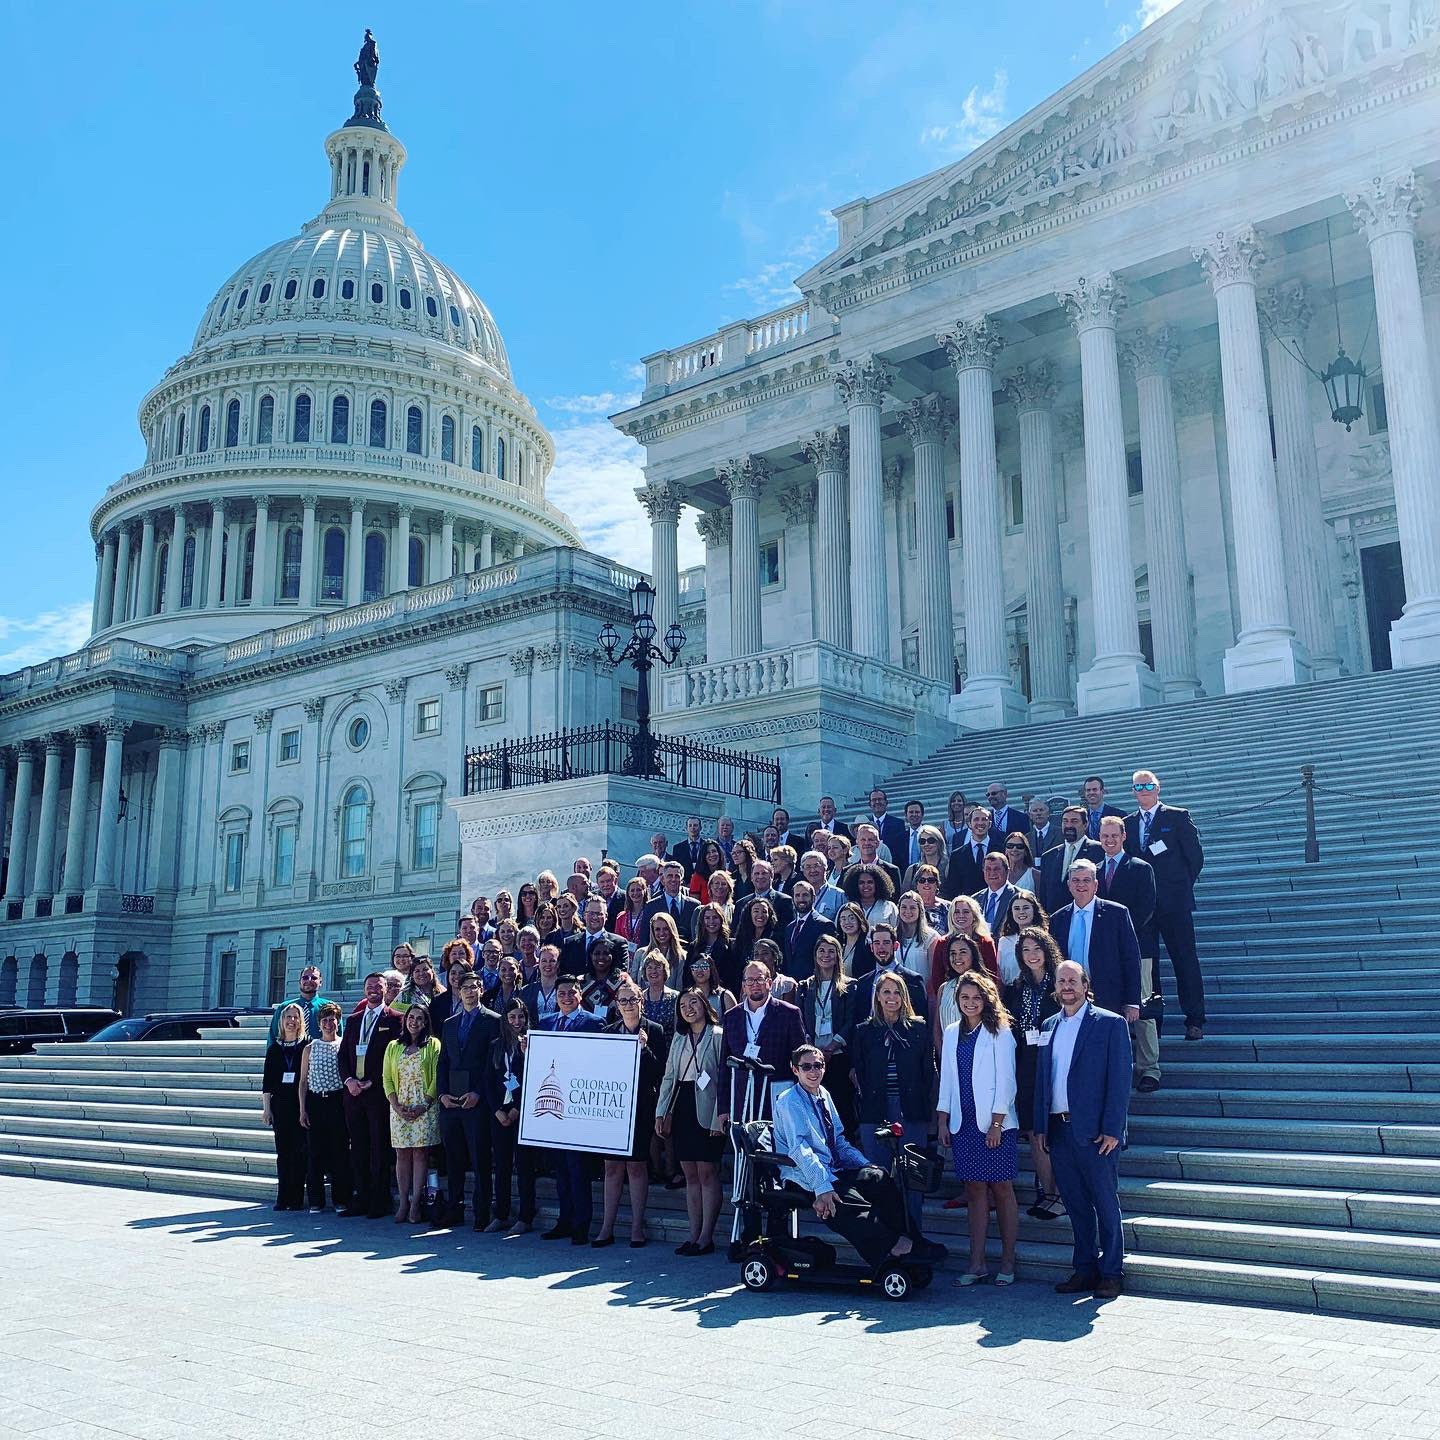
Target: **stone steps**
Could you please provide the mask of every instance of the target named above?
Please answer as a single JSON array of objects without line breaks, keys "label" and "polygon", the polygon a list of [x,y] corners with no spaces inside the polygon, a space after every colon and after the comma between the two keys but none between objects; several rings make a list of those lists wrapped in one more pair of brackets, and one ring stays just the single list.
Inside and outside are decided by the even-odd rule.
[{"label": "stone steps", "polygon": [[[1329,1064],[1269,1064],[1262,1070],[1247,1064],[1200,1060],[1195,1062],[1173,1061],[1164,1070],[1164,1094],[1172,1097],[1184,1089],[1214,1087],[1218,1089],[1281,1091],[1319,1087],[1319,1093],[1332,1096],[1339,1091],[1440,1092],[1440,1063],[1351,1065]],[[1136,1104],[1145,1097],[1135,1096]]]}]

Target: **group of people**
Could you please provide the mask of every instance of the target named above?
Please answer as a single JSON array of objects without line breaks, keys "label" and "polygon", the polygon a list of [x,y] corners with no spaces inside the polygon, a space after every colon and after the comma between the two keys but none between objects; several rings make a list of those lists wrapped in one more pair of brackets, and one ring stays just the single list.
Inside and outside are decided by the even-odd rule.
[{"label": "group of people", "polygon": [[[983,805],[953,794],[943,822],[931,825],[919,800],[891,816],[883,789],[871,792],[869,812],[847,825],[828,796],[802,833],[780,807],[763,833],[738,837],[724,818],[711,838],[693,818],[677,841],[658,833],[626,879],[617,861],[576,858],[563,883],[554,872],[474,901],[436,963],[400,944],[388,970],[370,973],[352,1014],[321,996],[321,974],[310,966],[274,1017],[262,1088],[266,1121],[275,1129],[280,1209],[324,1209],[327,1191],[342,1216],[388,1215],[401,1222],[463,1223],[467,1206],[475,1229],[524,1233],[535,1223],[537,1173],[552,1174],[560,1215],[542,1237],[598,1247],[613,1245],[622,1196],[628,1191],[631,1246],[643,1247],[649,1186],[684,1188],[690,1229],[678,1255],[713,1254],[730,1121],[770,1118],[790,1085],[824,1099],[809,1126],[776,1125],[777,1146],[792,1135],[804,1174],[857,1177],[841,1158],[883,1167],[889,1153],[876,1128],[898,1121],[908,1140],[945,1149],[964,1193],[944,1203],[968,1209],[970,1260],[957,1285],[990,1279],[985,1242],[993,1209],[1002,1243],[995,1284],[1014,1281],[1019,1138],[1027,1138],[1036,1180],[1031,1216],[1071,1219],[1076,1260],[1068,1291],[1119,1292],[1122,1258],[1117,1174],[1130,1093],[1159,1087],[1159,943],[1173,963],[1187,1039],[1203,1038],[1204,996],[1191,919],[1203,851],[1189,812],[1161,803],[1158,776],[1135,771],[1131,813],[1108,804],[1098,776],[1055,818],[1043,801],[1011,807],[1004,785],[990,785]],[[516,1143],[528,1034],[533,1029],[633,1034],[641,1052],[632,1153],[604,1160],[600,1226],[593,1236],[595,1159]],[[758,1062],[773,1079],[760,1101],[741,1094],[732,1056]],[[815,1193],[815,1214],[830,1224],[838,1208],[835,1188]],[[920,1196],[907,1196],[909,1233],[920,1236]]]}]

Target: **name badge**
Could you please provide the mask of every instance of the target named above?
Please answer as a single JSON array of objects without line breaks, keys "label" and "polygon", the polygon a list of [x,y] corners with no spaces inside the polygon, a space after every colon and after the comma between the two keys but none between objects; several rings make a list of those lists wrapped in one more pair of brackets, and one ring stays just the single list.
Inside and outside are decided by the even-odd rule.
[{"label": "name badge", "polygon": [[297,1077],[295,1072],[285,1072],[282,1077],[282,1083],[287,1084],[295,1084]]},{"label": "name badge", "polygon": [[711,1078],[707,1072],[700,1072],[695,1079],[696,1088],[701,1091],[705,1090],[711,1082]]},{"label": "name badge", "polygon": [[366,1056],[369,1046],[367,1042],[358,1042],[356,1046],[356,1054],[357,1058],[362,1059]]},{"label": "name badge", "polygon": [[744,1053],[744,1058],[757,1061],[760,1057],[760,1049],[757,1041],[753,1041],[747,1044]]},{"label": "name badge", "polygon": [[505,1083],[505,1089],[504,1098],[507,1104],[512,1100],[518,1088],[518,1083],[511,1077],[507,1077]]},{"label": "name badge", "polygon": [[1157,857],[1167,852],[1168,848],[1164,841],[1158,839],[1151,842],[1149,849],[1151,854]]},{"label": "name badge", "polygon": [[1027,1045],[1034,1047],[1041,1043],[1041,1032],[1037,1029],[1028,1029],[1025,1033],[1025,1040]]},{"label": "name badge", "polygon": [[1043,1031],[1038,1034],[1035,1044],[1041,1047],[1049,1046],[1053,1037],[1053,1032]]}]

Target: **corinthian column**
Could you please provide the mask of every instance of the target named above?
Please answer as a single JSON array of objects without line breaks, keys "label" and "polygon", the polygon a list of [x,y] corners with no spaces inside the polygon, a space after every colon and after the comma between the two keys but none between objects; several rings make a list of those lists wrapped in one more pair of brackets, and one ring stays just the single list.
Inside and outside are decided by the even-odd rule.
[{"label": "corinthian column", "polygon": [[117,558],[115,571],[114,594],[111,621],[119,625],[129,618],[129,587],[131,556],[131,536],[128,524],[123,521],[117,528]]},{"label": "corinthian column", "polygon": [[100,566],[99,592],[95,612],[93,629],[96,633],[110,626],[114,610],[115,575],[118,545],[118,528],[106,534],[103,539]]},{"label": "corinthian column", "polygon": [[679,620],[678,520],[682,502],[680,491],[667,481],[652,480],[635,492],[650,518],[652,530],[652,579],[656,591],[653,616],[658,636],[663,639],[670,626]]},{"label": "corinthian column", "polygon": [[15,791],[11,823],[5,896],[6,901],[18,901],[24,898],[34,777],[35,749],[31,742],[22,740],[16,748],[17,759]]},{"label": "corinthian column", "polygon": [[[364,544],[364,518],[365,498],[359,495],[350,497],[350,517],[346,549],[345,606],[359,605],[363,598]],[[449,556],[447,552],[440,567],[442,574],[449,574]]]},{"label": "corinthian column", "polygon": [[64,736],[58,732],[45,736],[45,759],[42,782],[41,803],[37,835],[35,868],[31,892],[34,900],[49,900],[55,893],[54,877],[60,783],[64,759]]},{"label": "corinthian column", "polygon": [[1297,640],[1291,623],[1284,568],[1284,542],[1270,441],[1270,426],[1256,298],[1256,279],[1265,261],[1263,246],[1252,227],[1217,234],[1210,244],[1193,249],[1215,293],[1218,317],[1227,454],[1235,542],[1241,626],[1236,645],[1225,653],[1224,672],[1227,693],[1300,683],[1310,679],[1309,657]]},{"label": "corinthian column", "polygon": [[131,723],[111,716],[100,724],[105,741],[99,816],[97,824],[96,857],[93,882],[96,888],[112,888],[115,883],[115,865],[124,737]]},{"label": "corinthian column", "polygon": [[187,521],[185,505],[181,503],[176,505],[173,512],[171,542],[167,562],[166,587],[164,611],[168,614],[177,612],[182,608],[184,567],[184,556],[187,540]]},{"label": "corinthian column", "polygon": [[767,462],[757,456],[747,456],[722,468],[717,474],[730,496],[733,534],[732,555],[731,632],[733,657],[743,657],[758,653],[762,647],[758,525],[759,499],[769,474]]},{"label": "corinthian column", "polygon": [[1437,414],[1432,365],[1426,338],[1413,230],[1422,205],[1413,171],[1378,180],[1364,193],[1346,196],[1346,202],[1369,242],[1388,420],[1391,461],[1406,597],[1403,613],[1391,628],[1391,660],[1397,669],[1440,661],[1440,418]]},{"label": "corinthian column", "polygon": [[1082,366],[1082,406],[1090,547],[1094,657],[1090,668],[1080,676],[1076,694],[1081,715],[1139,708],[1157,701],[1160,690],[1141,653],[1130,546],[1125,444],[1115,326],[1126,299],[1122,283],[1110,272],[1078,277],[1071,287],[1056,294],[1079,338]]},{"label": "corinthian column", "polygon": [[272,572],[270,511],[271,497],[265,493],[255,496],[255,532],[251,603],[255,606],[270,606],[273,602],[274,590]]},{"label": "corinthian column", "polygon": [[953,680],[954,656],[954,630],[945,517],[944,446],[955,419],[951,404],[936,393],[914,400],[899,413],[900,422],[912,444],[914,459],[918,595],[918,642],[920,673],[949,687]]},{"label": "corinthian column", "polygon": [[1139,406],[1151,627],[1156,672],[1167,700],[1191,699],[1200,694],[1195,658],[1194,621],[1181,501],[1181,483],[1171,375],[1179,350],[1169,326],[1131,336],[1125,354],[1136,380]]},{"label": "corinthian column", "polygon": [[62,888],[65,895],[79,895],[84,892],[85,844],[87,833],[92,741],[90,728],[81,726],[70,733],[74,748],[72,780],[66,838],[66,850]]},{"label": "corinthian column", "polygon": [[205,605],[208,610],[221,608],[222,598],[221,582],[224,565],[225,533],[225,508],[223,499],[213,499],[211,507],[211,516],[209,526],[209,561],[206,582]]},{"label": "corinthian column", "polygon": [[848,453],[846,433],[838,427],[816,432],[803,443],[806,459],[815,466],[817,482],[817,512],[816,545],[818,568],[816,595],[818,608],[816,634],[821,641],[848,649],[851,643],[848,512],[845,469]]},{"label": "corinthian column", "polygon": [[963,535],[963,586],[967,677],[960,695],[951,705],[951,716],[967,728],[995,728],[1024,722],[1027,702],[1011,680],[1004,624],[1003,536],[993,410],[994,362],[1006,342],[987,316],[958,323],[953,331],[937,337],[956,371]]},{"label": "corinthian column", "polygon": [[731,658],[731,511],[722,507],[702,512],[696,519],[696,528],[705,544],[705,571],[706,659],[713,662]]},{"label": "corinthian column", "polygon": [[146,512],[142,519],[141,541],[139,557],[138,588],[136,610],[136,618],[146,618],[154,613],[155,575],[155,517],[153,512]]},{"label": "corinthian column", "polygon": [[1055,463],[1053,402],[1056,390],[1049,361],[1041,360],[1005,379],[1005,392],[1016,409],[1019,431],[1027,584],[1027,624],[1032,698],[1028,707],[1032,723],[1069,717],[1075,712],[1069,689]]},{"label": "corinthian column", "polygon": [[849,579],[852,647],[866,657],[889,661],[889,625],[884,548],[884,508],[880,422],[881,405],[891,380],[889,369],[872,355],[846,361],[833,372],[836,388],[848,412],[850,456],[849,497],[851,556]]},{"label": "corinthian column", "polygon": [[1323,518],[1310,400],[1311,377],[1304,360],[1306,335],[1313,313],[1304,284],[1298,282],[1268,290],[1264,303],[1269,323],[1268,358],[1276,453],[1275,460],[1278,500],[1288,546],[1287,595],[1298,638],[1309,654],[1315,678],[1331,678],[1341,673],[1330,592],[1326,526]]}]

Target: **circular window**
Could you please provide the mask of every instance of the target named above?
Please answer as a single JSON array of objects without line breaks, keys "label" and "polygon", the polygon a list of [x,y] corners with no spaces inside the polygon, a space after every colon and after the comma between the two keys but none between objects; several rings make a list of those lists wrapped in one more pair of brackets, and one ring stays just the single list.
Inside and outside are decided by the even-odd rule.
[{"label": "circular window", "polygon": [[363,716],[358,716],[350,723],[347,733],[347,741],[351,748],[358,751],[365,747],[370,737],[370,722]]}]

